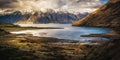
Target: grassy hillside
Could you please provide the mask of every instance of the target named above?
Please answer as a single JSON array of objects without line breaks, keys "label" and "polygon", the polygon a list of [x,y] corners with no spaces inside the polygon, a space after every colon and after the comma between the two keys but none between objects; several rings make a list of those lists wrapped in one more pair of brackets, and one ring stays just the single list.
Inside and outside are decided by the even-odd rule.
[{"label": "grassy hillside", "polygon": [[119,3],[120,5],[120,0],[111,0],[103,6],[97,10],[90,14],[86,17],[75,22],[73,22],[73,26],[85,26],[100,27],[113,27],[117,28],[115,27],[119,28],[120,26],[120,7]]},{"label": "grassy hillside", "polygon": [[111,40],[100,46],[94,47],[90,49],[89,53],[87,53],[87,55],[85,57],[84,56],[82,60],[120,60],[120,51],[119,53],[120,49],[120,40],[119,39],[117,40]]}]

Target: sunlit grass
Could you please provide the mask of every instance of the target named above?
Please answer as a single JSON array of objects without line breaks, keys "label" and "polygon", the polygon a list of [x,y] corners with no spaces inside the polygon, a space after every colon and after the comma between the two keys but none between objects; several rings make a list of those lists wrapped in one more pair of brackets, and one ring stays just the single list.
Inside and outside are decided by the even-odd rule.
[{"label": "sunlit grass", "polygon": [[[0,53],[3,52],[2,54],[6,56],[4,56],[5,58],[5,59],[9,60],[10,57],[10,59],[23,60],[25,57],[26,59],[27,60],[34,59],[38,60],[42,59],[43,60],[49,60],[47,59],[54,60],[59,60],[57,59],[63,60],[67,60],[65,59],[70,60],[68,59],[70,55],[71,56],[73,57],[73,58],[80,55],[79,53],[80,53],[84,52],[80,50],[82,49],[76,47],[79,45],[70,45],[72,44],[64,45],[55,44],[53,43],[57,43],[61,41],[63,41],[61,42],[65,41],[65,40],[54,38],[37,37],[31,35],[21,34],[18,35],[14,34],[9,34],[3,33],[6,35],[0,36]],[[1,30],[1,28],[7,30],[8,31],[14,31],[28,29],[34,29],[34,27],[27,27],[11,26],[4,26],[0,27]],[[6,51],[8,51],[7,55],[6,52]],[[68,39],[67,41],[69,41]],[[7,57],[9,58],[6,58]]]}]

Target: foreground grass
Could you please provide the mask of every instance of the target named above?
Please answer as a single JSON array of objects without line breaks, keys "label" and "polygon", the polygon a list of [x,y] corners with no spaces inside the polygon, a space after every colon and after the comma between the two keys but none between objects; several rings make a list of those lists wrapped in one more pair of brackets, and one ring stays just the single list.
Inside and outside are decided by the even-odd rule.
[{"label": "foreground grass", "polygon": [[54,43],[60,42],[62,41],[63,43],[63,40],[54,38],[47,38],[41,37],[27,36],[24,35],[24,37],[19,37],[22,35],[6,34],[8,35],[0,36],[0,59],[5,60],[5,59],[8,60],[32,60],[30,59],[37,60],[70,60],[68,59],[75,60],[79,60],[81,56],[82,57],[84,55],[87,48],[86,46],[80,45],[76,45],[66,44],[68,45],[64,44],[65,45],[53,44]]},{"label": "foreground grass", "polygon": [[[16,31],[30,29],[28,30],[33,29],[42,29],[44,28],[28,27],[20,27],[16,25],[10,24],[0,24],[0,32],[3,32],[1,33],[0,34],[0,60],[71,60],[69,59],[74,60],[79,60],[82,55],[84,54],[82,48],[84,48],[85,50],[85,47],[81,47],[81,48],[77,47],[80,45],[70,45],[72,44],[64,45],[55,44],[53,43],[57,43],[65,41],[65,40],[53,38],[51,38],[37,37],[30,35],[21,34],[17,35],[15,34],[11,34],[8,32],[5,31]],[[70,40],[66,40],[66,42],[68,41]]]}]

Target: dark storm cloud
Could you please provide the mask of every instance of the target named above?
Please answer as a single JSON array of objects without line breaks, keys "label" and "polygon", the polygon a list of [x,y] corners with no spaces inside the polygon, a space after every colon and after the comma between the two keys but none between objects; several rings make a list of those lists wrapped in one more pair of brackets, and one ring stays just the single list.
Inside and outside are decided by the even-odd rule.
[{"label": "dark storm cloud", "polygon": [[17,5],[18,1],[16,0],[0,0],[0,8],[12,8],[17,7]]}]

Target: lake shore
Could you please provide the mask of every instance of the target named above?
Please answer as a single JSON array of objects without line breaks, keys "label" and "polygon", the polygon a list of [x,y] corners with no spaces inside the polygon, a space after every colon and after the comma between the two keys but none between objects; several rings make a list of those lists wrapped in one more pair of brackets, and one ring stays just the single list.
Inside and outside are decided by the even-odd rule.
[{"label": "lake shore", "polygon": [[[0,55],[0,58],[3,56],[3,59],[5,59],[9,60],[9,58],[14,59],[23,59],[21,60],[25,59],[27,60],[32,59],[36,60],[41,59],[47,60],[48,59],[53,59],[58,60],[56,59],[61,59],[61,58],[66,60],[66,59],[68,60],[70,56],[74,59],[74,58],[78,58],[77,59],[85,55],[88,49],[87,45],[75,44],[72,43],[76,43],[78,42],[73,40],[68,40],[53,38],[38,37],[27,34],[13,34],[7,33],[9,34],[5,34],[1,36],[0,37],[0,54],[3,52],[5,54]],[[64,43],[70,43],[72,44],[54,44],[57,43],[61,43],[59,42]],[[90,45],[93,46],[95,45]]]},{"label": "lake shore", "polygon": [[[50,59],[53,60],[59,60],[57,59],[64,60],[70,60],[68,59],[74,60],[78,60],[82,59],[90,52],[92,48],[96,48],[103,45],[107,42],[109,41],[107,40],[108,41],[102,40],[90,40],[80,41],[76,40],[62,39],[55,38],[49,37],[42,37],[34,36],[31,34],[12,34],[8,32],[4,31],[7,30],[8,31],[12,30],[10,31],[14,30],[19,31],[23,29],[25,27],[21,27],[17,28],[15,26],[13,30],[12,26],[8,25],[10,26],[5,27],[5,30],[2,30],[2,28],[0,31],[4,33],[0,33],[1,34],[0,39],[0,59],[5,60],[5,59],[10,60],[8,59],[17,60],[25,60],[23,59],[28,60],[32,59],[35,60],[41,60],[39,59],[46,60]],[[105,35],[94,34],[94,35],[90,36],[92,35],[83,35],[83,37],[106,37],[106,35]],[[7,28],[12,28],[11,29],[6,30],[8,29]],[[33,29],[29,27],[28,29]],[[35,29],[37,28],[34,28],[34,30]]]},{"label": "lake shore", "polygon": [[[73,59],[74,60],[81,59],[81,57],[85,56],[88,52],[91,47],[99,46],[99,44],[94,44],[98,41],[88,41],[86,42],[90,42],[92,43],[87,43],[85,44],[86,41],[83,41],[79,42],[81,41],[71,40],[61,39],[46,37],[48,38],[44,37],[40,37],[34,36],[30,34],[12,34],[8,32],[6,32],[7,28],[4,29],[6,30],[0,30],[1,32],[5,32],[1,34],[0,39],[0,58],[4,59],[3,60],[7,59],[7,60],[11,59],[14,60],[14,59],[18,60],[18,59],[22,60],[26,59],[27,60],[31,59],[38,60],[42,59],[46,60],[48,59],[55,60],[59,59],[64,60],[69,60],[69,58]],[[20,29],[21,31],[21,28],[24,28],[22,27],[16,28],[15,26],[14,28],[16,31]],[[14,29],[9,26],[11,25],[8,26],[6,26],[12,29],[8,30],[9,31]]]}]

